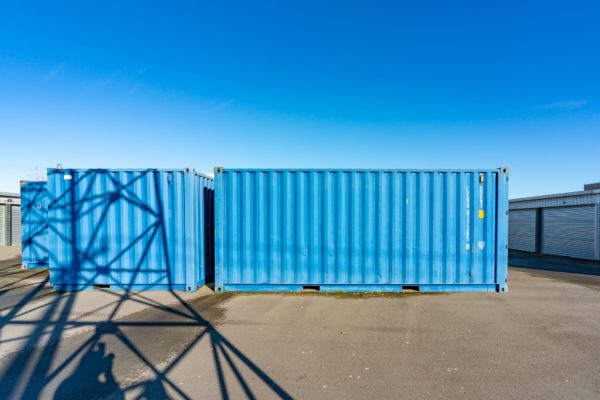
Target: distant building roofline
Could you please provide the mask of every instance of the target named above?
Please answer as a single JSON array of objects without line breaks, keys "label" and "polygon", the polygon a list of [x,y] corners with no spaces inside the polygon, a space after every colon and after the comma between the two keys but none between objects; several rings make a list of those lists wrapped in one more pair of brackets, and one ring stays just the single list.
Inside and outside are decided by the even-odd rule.
[{"label": "distant building roofline", "polygon": [[4,192],[0,192],[0,197],[18,198],[20,198],[20,194],[18,193]]},{"label": "distant building roofline", "polygon": [[596,189],[594,190],[589,190],[570,192],[561,193],[535,196],[519,198],[511,199],[508,201],[512,202],[516,202],[536,200],[540,200],[556,198],[567,197],[573,197],[587,195],[596,194],[600,194],[600,189]]}]

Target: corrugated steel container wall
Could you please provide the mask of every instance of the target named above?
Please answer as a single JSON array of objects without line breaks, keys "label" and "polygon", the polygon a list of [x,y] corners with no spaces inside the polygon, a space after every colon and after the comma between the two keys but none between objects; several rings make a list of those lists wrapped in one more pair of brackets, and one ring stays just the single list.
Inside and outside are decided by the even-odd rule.
[{"label": "corrugated steel container wall", "polygon": [[509,210],[509,249],[531,252],[537,252],[537,209],[525,209],[523,210]]},{"label": "corrugated steel container wall", "polygon": [[215,287],[217,291],[240,290],[295,291],[305,286],[318,285],[321,291],[401,291],[403,286],[418,285],[420,291],[507,291],[507,264],[508,176],[503,170],[471,171],[331,170],[252,170],[215,168],[216,265]]},{"label": "corrugated steel container wall", "polygon": [[598,232],[596,210],[596,205],[588,205],[584,206],[579,206],[552,208],[542,209],[542,231],[541,252],[545,254],[573,257],[598,260]]},{"label": "corrugated steel container wall", "polygon": [[21,189],[21,218],[22,240],[22,263],[25,268],[36,268],[47,267],[48,263],[48,249],[47,245],[48,225],[48,212],[49,194],[47,188],[47,182],[22,182]]},{"label": "corrugated steel container wall", "polygon": [[84,289],[96,285],[109,285],[114,289],[194,290],[205,280],[205,228],[204,223],[205,197],[212,194],[213,183],[211,179],[189,170],[100,170],[48,169],[49,190],[52,200],[49,207],[50,283],[61,289]]}]

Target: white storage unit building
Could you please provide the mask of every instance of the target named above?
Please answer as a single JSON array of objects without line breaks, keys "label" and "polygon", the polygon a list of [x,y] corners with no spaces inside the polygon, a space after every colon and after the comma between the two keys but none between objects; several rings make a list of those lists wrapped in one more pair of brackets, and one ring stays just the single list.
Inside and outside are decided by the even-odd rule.
[{"label": "white storage unit building", "polygon": [[21,219],[20,194],[0,192],[0,246],[21,245]]},{"label": "white storage unit building", "polygon": [[[595,188],[583,191],[510,200],[509,208],[509,249],[594,260],[600,260],[600,189]],[[595,186],[586,184],[586,189]]]},{"label": "white storage unit building", "polygon": [[20,205],[13,204],[11,207],[11,245],[21,245],[22,230],[21,227],[21,209]]},{"label": "white storage unit building", "polygon": [[7,242],[6,237],[6,207],[5,205],[0,203],[0,246],[5,246]]}]

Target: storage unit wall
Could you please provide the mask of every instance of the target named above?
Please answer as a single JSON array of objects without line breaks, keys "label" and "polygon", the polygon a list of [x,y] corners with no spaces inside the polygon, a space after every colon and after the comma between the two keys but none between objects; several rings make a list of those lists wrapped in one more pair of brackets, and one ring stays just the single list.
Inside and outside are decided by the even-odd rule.
[{"label": "storage unit wall", "polygon": [[510,200],[509,222],[509,248],[513,250],[521,250],[551,255],[564,256],[594,260],[600,260],[600,189],[585,190],[583,191]]}]

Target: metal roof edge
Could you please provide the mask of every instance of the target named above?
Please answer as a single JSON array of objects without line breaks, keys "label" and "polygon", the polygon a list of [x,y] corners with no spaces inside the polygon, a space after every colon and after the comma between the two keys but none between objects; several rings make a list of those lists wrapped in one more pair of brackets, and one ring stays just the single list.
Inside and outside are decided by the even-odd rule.
[{"label": "metal roof edge", "polygon": [[588,195],[600,194],[600,188],[595,190],[581,191],[560,193],[556,194],[544,195],[528,197],[518,198],[509,200],[510,203],[519,202],[541,200],[551,199],[565,197],[575,197],[579,196]]},{"label": "metal roof edge", "polygon": [[69,171],[86,172],[105,172],[109,173],[124,172],[180,172],[184,173],[189,172],[210,180],[214,180],[214,178],[204,173],[199,172],[192,168],[171,168],[173,169],[165,168],[69,168],[55,168],[47,168],[48,174],[52,173]]},{"label": "metal roof edge", "polygon": [[497,173],[502,172],[500,168],[488,169],[403,169],[381,168],[382,169],[374,168],[331,168],[240,168],[218,167],[221,171],[240,172],[440,172],[447,172],[458,173],[462,172],[467,173]]},{"label": "metal roof edge", "polygon": [[90,171],[104,171],[111,172],[109,171],[120,172],[138,172],[153,171],[176,172],[184,172],[187,168],[100,168],[87,168],[67,167],[59,168],[53,167],[51,168],[47,168],[48,171],[81,171],[85,172]]}]

